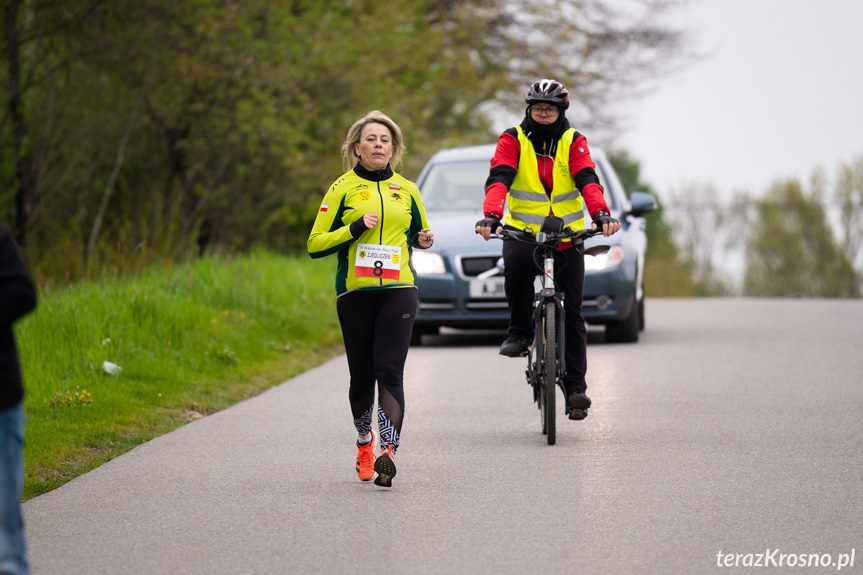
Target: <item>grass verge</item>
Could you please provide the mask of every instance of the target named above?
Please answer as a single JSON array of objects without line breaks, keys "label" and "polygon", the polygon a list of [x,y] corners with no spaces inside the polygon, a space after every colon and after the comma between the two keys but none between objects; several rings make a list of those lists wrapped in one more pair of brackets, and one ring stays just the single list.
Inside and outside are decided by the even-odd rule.
[{"label": "grass verge", "polygon": [[[148,440],[172,430],[189,421],[230,406],[317,365],[344,350],[335,310],[332,262],[258,252],[240,257],[208,257],[180,267],[155,269],[134,278],[88,282],[42,295],[38,309],[15,326],[26,386],[25,500],[49,491]],[[122,368],[113,376],[105,371],[105,361]]]}]

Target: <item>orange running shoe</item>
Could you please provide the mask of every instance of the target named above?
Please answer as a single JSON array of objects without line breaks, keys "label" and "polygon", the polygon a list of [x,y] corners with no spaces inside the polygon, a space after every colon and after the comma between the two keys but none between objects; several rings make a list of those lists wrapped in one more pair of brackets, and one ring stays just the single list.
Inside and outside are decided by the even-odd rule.
[{"label": "orange running shoe", "polygon": [[389,445],[384,449],[383,447],[374,464],[374,469],[377,473],[374,483],[379,486],[388,487],[392,487],[392,479],[396,474],[396,464],[393,455],[393,446]]},{"label": "orange running shoe", "polygon": [[371,439],[367,444],[361,445],[357,442],[358,453],[356,460],[356,471],[358,476],[361,481],[369,481],[374,477],[375,471],[375,466],[376,458],[374,453],[375,441],[375,436],[373,430],[371,433]]}]

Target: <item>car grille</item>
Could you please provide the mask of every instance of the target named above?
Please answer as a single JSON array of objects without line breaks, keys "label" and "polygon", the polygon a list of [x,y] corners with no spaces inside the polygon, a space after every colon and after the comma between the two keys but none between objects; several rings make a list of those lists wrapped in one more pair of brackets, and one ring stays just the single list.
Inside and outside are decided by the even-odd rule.
[{"label": "car grille", "polygon": [[[463,256],[459,259],[460,271],[463,278],[469,279],[474,278],[487,271],[494,268],[500,258],[500,255],[485,255],[483,256]],[[471,311],[484,312],[502,310],[504,311],[508,309],[505,298],[502,295],[500,298],[484,299],[468,299],[464,301],[464,306],[467,311]]]},{"label": "car grille", "polygon": [[463,257],[460,259],[462,275],[469,277],[475,277],[484,272],[495,267],[496,263],[500,256],[480,256],[476,257]]}]

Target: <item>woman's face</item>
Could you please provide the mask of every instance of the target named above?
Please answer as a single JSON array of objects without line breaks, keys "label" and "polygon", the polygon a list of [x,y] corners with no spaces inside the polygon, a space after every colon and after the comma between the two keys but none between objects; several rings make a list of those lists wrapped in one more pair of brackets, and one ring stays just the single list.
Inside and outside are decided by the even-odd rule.
[{"label": "woman's face", "polygon": [[530,110],[532,119],[538,123],[546,125],[556,122],[561,111],[556,107],[552,105],[544,103],[531,105]]},{"label": "woman's face", "polygon": [[392,136],[388,127],[382,124],[375,122],[371,122],[362,129],[360,140],[355,146],[355,152],[359,157],[363,166],[369,169],[382,169],[387,166],[393,154],[393,149]]}]

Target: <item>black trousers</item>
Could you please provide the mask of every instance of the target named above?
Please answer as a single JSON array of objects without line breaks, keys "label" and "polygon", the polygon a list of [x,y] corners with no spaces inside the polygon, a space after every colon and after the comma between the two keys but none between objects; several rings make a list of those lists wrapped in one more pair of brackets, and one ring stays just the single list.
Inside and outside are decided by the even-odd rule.
[{"label": "black trousers", "polygon": [[[567,395],[586,391],[585,373],[587,368],[586,349],[586,328],[582,313],[582,305],[584,285],[584,256],[579,249],[573,247],[554,253],[555,271],[555,282],[558,290],[564,292],[565,324],[565,354],[566,372],[563,382]],[[505,290],[510,314],[509,334],[532,337],[533,331],[534,277],[542,273],[542,251],[533,245],[515,240],[503,240]]]},{"label": "black trousers", "polygon": [[375,397],[375,383],[377,382],[379,396],[378,423],[380,434],[381,446],[391,445],[398,448],[405,407],[403,380],[404,367],[417,308],[417,289],[409,287],[373,290],[356,290],[340,296],[337,301],[337,310],[343,336],[350,373],[349,398],[356,428],[361,433],[367,433],[371,428],[372,413]]}]

